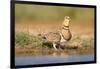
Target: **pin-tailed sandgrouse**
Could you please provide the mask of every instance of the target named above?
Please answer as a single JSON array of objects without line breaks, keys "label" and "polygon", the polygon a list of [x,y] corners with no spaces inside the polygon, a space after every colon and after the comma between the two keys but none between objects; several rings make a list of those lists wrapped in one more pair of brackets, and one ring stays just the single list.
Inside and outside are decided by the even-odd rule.
[{"label": "pin-tailed sandgrouse", "polygon": [[65,15],[64,20],[62,24],[61,30],[58,32],[59,31],[54,32],[50,32],[45,35],[44,37],[46,42],[52,43],[53,46],[56,51],[57,49],[57,47],[56,47],[59,43],[60,45],[61,38],[66,39],[64,40],[69,41],[70,40],[72,36],[69,28],[70,18],[71,17],[66,16]]}]

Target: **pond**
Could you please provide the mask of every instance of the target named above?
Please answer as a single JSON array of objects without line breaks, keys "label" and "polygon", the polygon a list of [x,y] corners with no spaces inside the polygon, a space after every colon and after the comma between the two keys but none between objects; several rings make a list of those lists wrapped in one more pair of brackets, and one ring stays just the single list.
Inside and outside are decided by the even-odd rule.
[{"label": "pond", "polygon": [[72,55],[68,56],[70,55],[58,56],[47,55],[45,56],[15,56],[15,64],[16,66],[21,65],[32,65],[41,64],[45,64],[58,63],[63,63],[67,62],[65,63],[74,62],[81,62],[90,61],[94,61],[94,54],[90,54],[88,55]]}]

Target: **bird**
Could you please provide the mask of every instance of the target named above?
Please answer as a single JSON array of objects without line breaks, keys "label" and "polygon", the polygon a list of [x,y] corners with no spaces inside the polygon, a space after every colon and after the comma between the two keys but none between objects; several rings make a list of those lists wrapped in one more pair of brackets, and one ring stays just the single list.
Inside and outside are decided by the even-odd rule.
[{"label": "bird", "polygon": [[72,34],[71,34],[69,26],[70,20],[71,20],[69,16],[65,16],[64,19],[63,24],[62,22],[62,27],[61,32],[60,32],[63,38],[67,41],[68,41],[72,38]]},{"label": "bird", "polygon": [[57,31],[49,32],[43,36],[44,40],[44,43],[48,42],[46,43],[51,43],[54,49],[57,50],[57,44],[58,46],[63,38],[65,41],[69,41],[71,39],[72,35],[70,31],[69,26],[70,20],[71,20],[69,16],[65,16],[64,19],[63,23],[62,24],[60,32],[59,30]]}]

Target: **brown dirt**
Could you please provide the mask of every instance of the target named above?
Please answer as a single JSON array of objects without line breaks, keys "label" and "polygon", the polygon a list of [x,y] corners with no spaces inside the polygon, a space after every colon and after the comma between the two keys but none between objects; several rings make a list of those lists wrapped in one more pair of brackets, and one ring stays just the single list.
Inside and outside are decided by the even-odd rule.
[{"label": "brown dirt", "polygon": [[[32,22],[34,21],[31,22],[27,21],[29,22],[25,21],[23,22],[16,22],[15,28],[16,26],[15,30],[16,28],[16,31],[23,31],[28,32],[33,34],[38,33],[44,33],[52,31],[60,30],[61,28],[62,21],[58,21],[57,23],[57,21],[51,22],[42,22],[44,21],[41,22],[37,21],[39,22],[36,21]],[[92,22],[80,22],[82,23],[76,22],[71,22],[70,24],[70,28],[71,32],[73,35],[80,34],[88,34],[89,35],[94,33],[94,28],[92,27],[94,27]]]}]

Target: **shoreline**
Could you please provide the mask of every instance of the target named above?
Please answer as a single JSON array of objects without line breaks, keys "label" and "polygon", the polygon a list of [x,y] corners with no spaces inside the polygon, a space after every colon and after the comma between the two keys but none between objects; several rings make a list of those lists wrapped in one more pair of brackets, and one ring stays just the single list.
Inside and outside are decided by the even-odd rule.
[{"label": "shoreline", "polygon": [[58,56],[62,54],[65,55],[77,55],[90,54],[94,54],[94,47],[92,46],[88,47],[81,48],[73,49],[58,49],[57,51],[52,48],[15,48],[15,54],[16,56],[25,55],[35,55],[33,56],[42,55],[58,55]]}]

